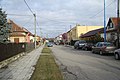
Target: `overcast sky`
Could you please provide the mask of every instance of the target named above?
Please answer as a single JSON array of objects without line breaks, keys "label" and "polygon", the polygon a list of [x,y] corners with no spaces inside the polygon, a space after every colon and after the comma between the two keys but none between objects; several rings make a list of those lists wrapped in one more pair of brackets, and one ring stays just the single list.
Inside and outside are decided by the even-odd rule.
[{"label": "overcast sky", "polygon": [[[43,34],[41,35],[45,37],[48,35],[48,37],[55,37],[59,34],[66,32],[70,29],[70,26],[71,24],[73,28],[76,24],[85,25],[91,25],[95,26],[98,25],[103,26],[103,16],[104,0],[26,0],[26,1],[32,10],[37,16],[37,34],[40,35],[40,27]],[[5,10],[8,15],[8,17],[7,18],[12,20],[19,25],[26,28],[33,33],[34,33],[34,19],[32,14],[26,5],[24,1],[25,0],[0,0],[0,8],[1,6],[4,12]],[[111,17],[116,17],[116,6],[117,0],[106,0],[106,19],[108,22],[108,18]],[[27,15],[25,16],[20,16],[22,15]],[[12,15],[13,14],[15,15]]]}]

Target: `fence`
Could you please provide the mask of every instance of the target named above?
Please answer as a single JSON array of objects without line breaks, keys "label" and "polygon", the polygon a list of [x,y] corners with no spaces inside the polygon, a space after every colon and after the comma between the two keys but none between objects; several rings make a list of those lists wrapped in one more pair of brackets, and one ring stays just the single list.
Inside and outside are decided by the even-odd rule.
[{"label": "fence", "polygon": [[6,44],[0,44],[0,61],[2,61],[16,55],[20,53],[29,51],[34,49],[34,43],[18,43],[20,44],[16,43],[10,43]]}]

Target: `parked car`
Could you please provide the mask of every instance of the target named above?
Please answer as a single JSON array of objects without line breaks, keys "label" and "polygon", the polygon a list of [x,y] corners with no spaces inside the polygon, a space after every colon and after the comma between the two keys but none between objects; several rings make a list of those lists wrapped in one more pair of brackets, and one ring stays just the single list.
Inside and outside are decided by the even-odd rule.
[{"label": "parked car", "polygon": [[82,49],[82,48],[86,43],[86,41],[84,40],[78,40],[80,41],[76,41],[74,45],[74,48],[77,49]]},{"label": "parked car", "polygon": [[114,55],[116,60],[120,60],[120,49],[118,49],[114,51]]},{"label": "parked car", "polygon": [[99,53],[101,55],[107,53],[114,53],[114,51],[116,48],[112,43],[108,42],[99,42],[94,46],[92,48],[92,53]]},{"label": "parked car", "polygon": [[48,47],[53,47],[53,43],[49,42],[47,44]]},{"label": "parked car", "polygon": [[88,50],[92,50],[92,46],[95,44],[92,43],[86,43],[83,47],[82,49],[88,51]]}]

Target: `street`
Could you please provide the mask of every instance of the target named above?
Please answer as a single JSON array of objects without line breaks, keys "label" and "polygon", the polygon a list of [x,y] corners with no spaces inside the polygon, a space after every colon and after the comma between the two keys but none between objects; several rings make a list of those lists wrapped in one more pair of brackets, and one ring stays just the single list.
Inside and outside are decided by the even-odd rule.
[{"label": "street", "polygon": [[76,50],[72,47],[63,46],[59,45],[58,46],[54,45],[55,46],[51,47],[52,51],[53,51],[53,55],[56,57],[56,61],[60,67],[60,69],[61,69],[64,76],[64,79],[67,80],[120,80],[120,61],[116,60],[115,60],[113,55],[104,55],[102,56],[98,54],[94,54],[90,52],[92,51]]}]

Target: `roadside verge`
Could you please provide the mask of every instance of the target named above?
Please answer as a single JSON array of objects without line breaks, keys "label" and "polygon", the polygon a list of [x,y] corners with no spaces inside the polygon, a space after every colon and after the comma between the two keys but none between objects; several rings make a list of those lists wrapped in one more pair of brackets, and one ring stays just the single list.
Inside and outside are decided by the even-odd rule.
[{"label": "roadside verge", "polygon": [[40,56],[38,60],[36,66],[35,64],[35,69],[32,76],[31,76],[30,80],[63,80],[63,77],[60,70],[59,71],[59,67],[55,62],[53,55],[52,57],[52,52],[48,47],[44,47]]}]

